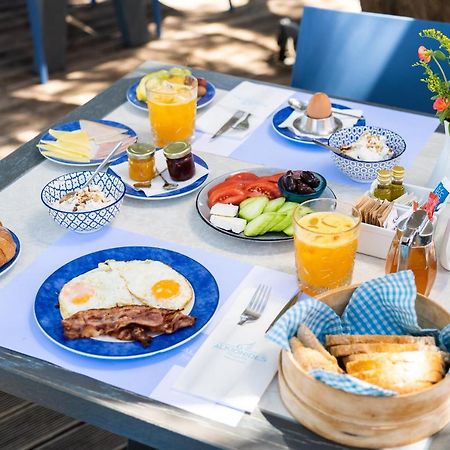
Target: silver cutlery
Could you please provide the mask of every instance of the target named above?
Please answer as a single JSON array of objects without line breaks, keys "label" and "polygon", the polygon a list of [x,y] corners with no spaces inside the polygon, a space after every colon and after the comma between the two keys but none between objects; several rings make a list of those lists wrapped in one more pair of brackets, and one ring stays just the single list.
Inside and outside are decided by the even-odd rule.
[{"label": "silver cutlery", "polygon": [[293,296],[284,306],[279,312],[267,329],[266,332],[277,322],[280,317],[292,307],[296,304],[302,292],[303,291],[299,290]]},{"label": "silver cutlery", "polygon": [[233,126],[231,127],[236,130],[244,131],[248,130],[250,126],[249,122],[249,118],[251,115],[251,113],[247,113],[247,115],[239,122]]},{"label": "silver cutlery", "polygon": [[166,171],[168,169],[166,168],[161,171],[156,171],[154,177],[150,180],[139,182],[134,183],[133,186],[136,190],[140,190],[142,188],[150,188],[152,184],[152,181],[162,173]]},{"label": "silver cutlery", "polygon": [[349,148],[349,146],[344,146],[340,148],[336,148],[329,145],[321,141],[316,139],[313,139],[310,141],[336,154],[341,155],[342,155],[343,151]]},{"label": "silver cutlery", "polygon": [[250,301],[247,306],[241,314],[239,319],[238,325],[242,325],[249,321],[255,321],[259,319],[264,311],[267,305],[268,300],[270,296],[271,289],[268,285],[260,284],[257,288]]},{"label": "silver cutlery", "polygon": [[244,117],[245,113],[246,112],[242,111],[239,110],[234,113],[232,117],[225,122],[214,134],[215,135],[211,136],[210,140],[212,140],[218,137],[230,129],[236,124]]},{"label": "silver cutlery", "polygon": [[163,170],[162,172],[160,172],[156,175],[158,176],[162,179],[164,183],[163,185],[163,189],[168,190],[173,190],[177,188],[178,187],[178,183],[171,183],[166,180],[162,174]]},{"label": "silver cutlery", "polygon": [[[301,112],[304,112],[307,108],[307,103],[293,97],[288,100],[288,103],[292,108]],[[346,110],[342,110],[336,111],[335,108],[332,112],[336,114],[354,118],[360,120],[361,116],[345,112],[344,111]]]}]

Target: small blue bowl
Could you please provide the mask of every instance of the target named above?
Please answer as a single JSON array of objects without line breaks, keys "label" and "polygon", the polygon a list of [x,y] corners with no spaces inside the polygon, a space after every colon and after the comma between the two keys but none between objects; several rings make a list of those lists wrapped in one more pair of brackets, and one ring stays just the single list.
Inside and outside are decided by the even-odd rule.
[{"label": "small blue bowl", "polygon": [[48,209],[50,215],[56,223],[65,228],[78,233],[90,233],[98,230],[112,221],[119,211],[125,194],[125,185],[123,181],[115,175],[104,173],[100,173],[95,176],[92,184],[98,186],[107,197],[111,197],[115,200],[110,204],[94,210],[72,212],[58,208],[57,201],[66,194],[75,190],[83,186],[92,174],[92,171],[77,172],[69,173],[56,178],[48,183],[43,189],[41,193],[41,200]]},{"label": "small blue bowl", "polygon": [[278,181],[278,187],[283,197],[285,197],[287,201],[298,203],[302,203],[308,200],[316,199],[321,196],[325,189],[327,185],[326,179],[318,173],[312,172],[320,181],[320,185],[316,188],[314,193],[306,194],[300,194],[289,191],[284,188],[282,181],[282,176]]},{"label": "small blue bowl", "polygon": [[330,152],[331,157],[338,169],[340,170],[354,181],[362,183],[370,183],[376,179],[378,171],[382,169],[392,169],[395,165],[399,165],[402,155],[406,149],[406,144],[403,138],[396,133],[390,130],[378,127],[366,126],[354,126],[354,127],[342,129],[337,131],[331,135],[328,142],[330,146],[337,148],[351,144],[358,140],[361,135],[366,131],[372,133],[370,134],[385,136],[387,145],[393,150],[393,155],[388,159],[381,161],[362,161],[356,160],[344,154],[338,154]]}]

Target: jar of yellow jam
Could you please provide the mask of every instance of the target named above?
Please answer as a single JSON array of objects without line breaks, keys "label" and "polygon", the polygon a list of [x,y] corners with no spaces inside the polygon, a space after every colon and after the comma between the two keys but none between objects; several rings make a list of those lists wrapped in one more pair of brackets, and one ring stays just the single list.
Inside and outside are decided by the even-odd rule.
[{"label": "jar of yellow jam", "polygon": [[152,180],[155,176],[155,147],[150,144],[141,143],[137,143],[129,146],[127,150],[129,169],[129,175],[132,180],[143,182]]}]

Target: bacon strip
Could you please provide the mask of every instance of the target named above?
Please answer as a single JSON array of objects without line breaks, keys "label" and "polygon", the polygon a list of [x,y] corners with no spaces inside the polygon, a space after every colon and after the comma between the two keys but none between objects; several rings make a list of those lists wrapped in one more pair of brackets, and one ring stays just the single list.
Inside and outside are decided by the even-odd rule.
[{"label": "bacon strip", "polygon": [[142,305],[131,305],[128,306],[98,309],[92,309],[79,312],[63,320],[62,323],[64,330],[64,334],[67,339],[87,338],[105,335],[109,335],[117,338],[121,340],[135,340],[141,342],[144,347],[148,346],[154,333],[160,333],[171,334],[179,329],[191,326],[195,323],[195,317],[185,315],[181,311],[156,308]]}]

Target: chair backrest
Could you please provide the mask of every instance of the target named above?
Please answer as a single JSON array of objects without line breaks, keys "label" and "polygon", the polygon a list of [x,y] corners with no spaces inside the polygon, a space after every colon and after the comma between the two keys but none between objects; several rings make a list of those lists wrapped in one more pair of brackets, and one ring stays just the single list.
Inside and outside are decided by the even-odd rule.
[{"label": "chair backrest", "polygon": [[436,49],[436,43],[419,36],[421,29],[435,28],[450,36],[450,24],[381,14],[343,12],[306,7],[302,18],[292,81],[292,86],[313,91],[323,91],[333,96],[384,104],[433,114],[430,98],[432,94],[427,89],[426,84],[420,81],[424,70],[410,67],[417,59],[417,50],[420,45]]}]

